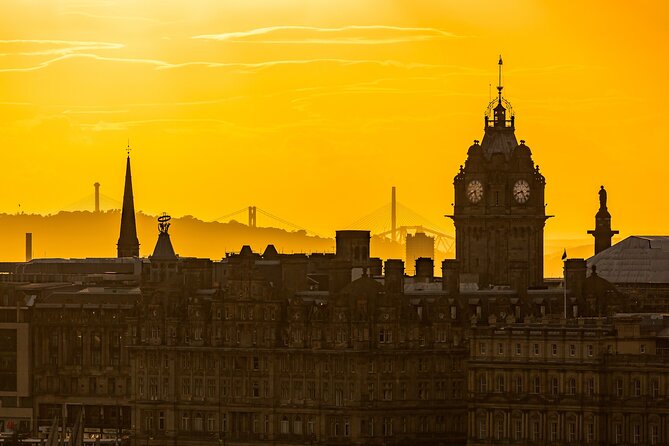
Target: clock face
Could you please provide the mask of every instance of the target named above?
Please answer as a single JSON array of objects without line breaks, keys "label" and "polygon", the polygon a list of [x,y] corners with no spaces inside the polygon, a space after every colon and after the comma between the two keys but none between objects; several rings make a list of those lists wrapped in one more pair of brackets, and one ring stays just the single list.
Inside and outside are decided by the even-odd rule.
[{"label": "clock face", "polygon": [[481,199],[483,195],[483,187],[482,183],[478,180],[473,180],[468,183],[466,193],[469,200],[473,203],[478,203]]},{"label": "clock face", "polygon": [[530,194],[530,187],[527,181],[523,180],[519,180],[514,184],[513,191],[513,197],[517,202],[522,204],[528,201]]}]

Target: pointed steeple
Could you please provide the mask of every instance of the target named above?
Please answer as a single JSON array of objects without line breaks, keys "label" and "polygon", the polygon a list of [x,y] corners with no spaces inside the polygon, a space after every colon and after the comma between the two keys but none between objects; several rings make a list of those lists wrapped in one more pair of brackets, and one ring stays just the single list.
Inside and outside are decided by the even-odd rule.
[{"label": "pointed steeple", "polygon": [[118,257],[139,257],[139,243],[136,230],[135,214],[134,205],[130,159],[128,154],[126,166],[126,171],[124,193],[120,230],[120,234],[117,245],[117,249]]}]

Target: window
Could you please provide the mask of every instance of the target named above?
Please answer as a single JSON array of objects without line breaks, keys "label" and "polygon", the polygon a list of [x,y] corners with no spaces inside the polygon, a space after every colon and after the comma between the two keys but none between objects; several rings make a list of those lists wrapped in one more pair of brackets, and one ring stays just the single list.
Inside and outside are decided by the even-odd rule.
[{"label": "window", "polygon": [[418,399],[423,400],[428,400],[429,398],[429,384],[426,382],[419,382],[418,385]]},{"label": "window", "polygon": [[659,396],[659,382],[657,378],[652,378],[650,387],[651,392],[650,392],[653,398],[658,398]]},{"label": "window", "polygon": [[640,354],[645,354],[646,352],[646,346],[645,344],[641,344],[640,347]]},{"label": "window", "polygon": [[573,357],[576,355],[576,348],[575,344],[570,344],[569,349],[569,354],[572,358]]},{"label": "window", "polygon": [[190,419],[189,414],[188,412],[184,412],[182,413],[181,422],[181,430],[186,431],[190,430]]},{"label": "window", "polygon": [[616,396],[621,397],[623,396],[624,388],[623,380],[621,379],[617,379],[616,382]]},{"label": "window", "polygon": [[391,401],[392,399],[392,382],[384,382],[383,387],[383,399],[386,401]]},{"label": "window", "polygon": [[623,428],[622,424],[618,423],[616,423],[614,427],[615,433],[615,435],[614,440],[616,444],[622,443],[623,439]]},{"label": "window", "polygon": [[504,344],[502,343],[498,343],[498,355],[503,355],[504,353]]},{"label": "window", "polygon": [[515,354],[517,355],[521,355],[522,351],[521,345],[520,343],[516,343],[515,346]]},{"label": "window", "polygon": [[576,426],[575,422],[571,421],[567,423],[567,438],[568,442],[573,443],[576,441]]},{"label": "window", "polygon": [[195,378],[194,381],[194,396],[197,397],[202,397],[203,395],[203,382],[202,378]]},{"label": "window", "polygon": [[575,395],[576,393],[576,380],[573,378],[569,378],[567,382],[567,394],[570,395]]},{"label": "window", "polygon": [[557,344],[551,344],[551,352],[553,356],[556,356],[558,353],[558,348]]},{"label": "window", "polygon": [[486,349],[487,351],[486,344],[482,342],[481,342],[479,344],[480,355],[486,355]]},{"label": "window", "polygon": [[386,437],[391,436],[393,435],[392,418],[386,417],[384,417],[383,424],[383,436]]},{"label": "window", "polygon": [[534,343],[533,346],[533,353],[536,357],[537,356],[540,354],[540,350],[539,345],[538,343]]},{"label": "window", "polygon": [[501,393],[505,392],[505,380],[503,375],[497,375],[496,378],[496,389],[495,389],[497,393]]},{"label": "window", "polygon": [[649,428],[649,436],[650,444],[655,446],[658,442],[659,438],[659,427],[656,425],[652,424]]},{"label": "window", "polygon": [[482,440],[487,438],[487,426],[486,419],[484,418],[479,418],[477,423],[478,439]]},{"label": "window", "polygon": [[102,349],[101,334],[98,332],[93,332],[91,335],[91,364],[94,366],[100,366],[102,357]]},{"label": "window", "polygon": [[513,423],[513,441],[517,441],[521,440],[522,436],[522,421],[520,420],[514,420]]},{"label": "window", "polygon": [[532,441],[537,441],[541,439],[540,425],[539,422],[535,420],[535,421],[532,422],[531,436]]},{"label": "window", "polygon": [[551,393],[553,396],[557,396],[559,392],[559,383],[557,378],[556,377],[552,377],[550,382],[551,384]]},{"label": "window", "polygon": [[288,434],[289,432],[289,422],[287,417],[285,416],[283,416],[280,422],[280,433],[283,434]]},{"label": "window", "polygon": [[145,431],[149,432],[153,430],[153,413],[150,411],[145,411]]},{"label": "window", "polygon": [[216,383],[215,379],[209,378],[207,380],[207,397],[210,398],[214,398],[216,395]]},{"label": "window", "polygon": [[594,422],[590,421],[586,423],[585,435],[587,444],[588,443],[590,443],[594,442]]},{"label": "window", "polygon": [[302,435],[302,420],[300,416],[296,416],[293,423],[293,433],[297,435]]},{"label": "window", "polygon": [[550,441],[553,442],[557,441],[558,437],[558,423],[555,421],[551,421],[550,426]]},{"label": "window", "polygon": [[504,426],[503,419],[497,419],[495,423],[495,438],[496,440],[500,440],[503,438],[504,434]]},{"label": "window", "polygon": [[479,392],[482,393],[486,393],[487,391],[487,380],[485,375],[480,375],[479,378]]},{"label": "window", "polygon": [[190,378],[186,377],[182,378],[182,385],[181,392],[182,396],[186,396],[190,395]]},{"label": "window", "polygon": [[594,352],[593,346],[592,344],[588,344],[586,347],[586,353],[588,357],[592,357]]},{"label": "window", "polygon": [[640,424],[636,423],[632,425],[632,444],[639,444],[641,441],[641,428]]},{"label": "window", "polygon": [[159,413],[158,428],[160,431],[165,430],[165,413],[164,411],[160,411]]},{"label": "window", "polygon": [[634,379],[633,382],[633,388],[634,396],[636,397],[640,397],[641,395],[641,383],[640,379]]},{"label": "window", "polygon": [[215,420],[214,415],[211,413],[210,412],[207,416],[207,431],[210,432],[214,432],[216,431]]},{"label": "window", "polygon": [[[139,376],[138,381],[138,393],[142,398],[144,395],[144,378]],[[92,392],[90,393],[93,393],[95,389],[94,388],[95,387],[94,382],[95,378],[91,378],[93,381],[88,385],[92,384],[93,388],[89,390]]]},{"label": "window", "polygon": [[158,398],[158,378],[156,377],[149,377],[149,398],[152,400],[157,400]]},{"label": "window", "polygon": [[519,375],[515,377],[515,391],[516,393],[521,394],[524,392],[523,380],[522,376]]},{"label": "window", "polygon": [[536,394],[540,394],[541,392],[541,382],[540,378],[541,377],[535,376],[532,381],[532,393]]}]

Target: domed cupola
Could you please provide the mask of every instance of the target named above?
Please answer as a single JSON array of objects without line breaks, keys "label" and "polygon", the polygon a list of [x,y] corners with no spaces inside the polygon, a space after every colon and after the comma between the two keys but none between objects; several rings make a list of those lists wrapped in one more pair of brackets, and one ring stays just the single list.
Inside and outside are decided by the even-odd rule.
[{"label": "domed cupola", "polygon": [[468,157],[479,156],[483,154],[482,149],[479,143],[479,140],[474,140],[474,144],[472,144],[469,148],[467,153]]},{"label": "domed cupola", "polygon": [[531,152],[530,148],[526,145],[524,140],[520,140],[520,145],[516,146],[513,152],[513,156],[517,158],[531,158]]}]

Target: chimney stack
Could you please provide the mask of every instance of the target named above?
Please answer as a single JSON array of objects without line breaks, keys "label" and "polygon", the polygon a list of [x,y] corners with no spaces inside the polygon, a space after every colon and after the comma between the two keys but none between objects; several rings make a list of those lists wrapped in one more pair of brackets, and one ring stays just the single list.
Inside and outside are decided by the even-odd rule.
[{"label": "chimney stack", "polygon": [[419,257],[415,262],[415,281],[421,283],[428,283],[433,281],[434,273],[434,264],[432,258]]},{"label": "chimney stack", "polygon": [[577,296],[581,296],[587,273],[587,263],[585,259],[579,258],[572,258],[565,261],[565,267],[566,285],[567,289]]},{"label": "chimney stack", "polygon": [[97,214],[100,210],[100,194],[99,190],[100,186],[100,183],[96,182],[94,185],[95,190],[94,194],[95,198],[95,211]]},{"label": "chimney stack", "polygon": [[26,262],[28,262],[32,260],[33,256],[32,237],[32,233],[28,232],[27,231],[25,240],[26,254]]},{"label": "chimney stack", "polygon": [[455,259],[447,259],[442,261],[442,290],[447,290],[451,296],[455,296],[459,294],[460,288],[460,261]]},{"label": "chimney stack", "polygon": [[385,286],[388,293],[402,293],[404,289],[404,262],[399,259],[388,259],[385,263]]}]

